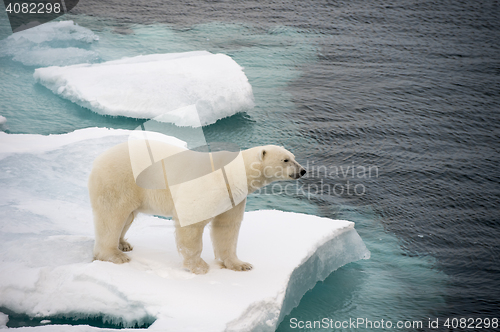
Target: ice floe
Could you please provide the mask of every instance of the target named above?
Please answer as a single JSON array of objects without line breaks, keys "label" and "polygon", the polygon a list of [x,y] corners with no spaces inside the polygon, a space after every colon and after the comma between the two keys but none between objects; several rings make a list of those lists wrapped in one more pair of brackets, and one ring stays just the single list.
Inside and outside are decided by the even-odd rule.
[{"label": "ice floe", "polygon": [[79,26],[72,21],[63,21],[59,22],[50,22],[19,32],[17,32],[0,41],[0,57],[5,56],[10,56],[14,60],[28,66],[40,66],[67,65],[95,61],[99,59],[98,53],[85,48],[90,44],[99,39],[97,35],[87,28]]},{"label": "ice floe", "polygon": [[188,126],[197,127],[214,123],[218,120],[249,109],[254,106],[252,88],[242,68],[229,56],[222,54],[214,54],[204,51],[146,55],[94,64],[84,64],[60,67],[56,66],[36,69],[34,75],[35,79],[58,95],[100,114],[107,115],[151,119],[163,122],[170,122],[180,126]]},{"label": "ice floe", "polygon": [[[351,222],[321,218],[317,216],[271,210],[247,212],[243,221],[238,248],[239,258],[254,264],[254,270],[247,272],[237,272],[223,269],[215,262],[209,234],[205,234],[203,257],[211,267],[207,275],[194,275],[183,269],[181,257],[177,254],[172,221],[140,214],[128,233],[128,239],[134,246],[130,263],[119,265],[98,261],[92,262],[93,231],[92,216],[86,185],[92,162],[96,156],[111,146],[127,141],[130,131],[89,128],[62,135],[14,135],[0,132],[0,307],[43,320],[45,325],[20,330],[61,331],[96,331],[101,329],[88,326],[53,325],[48,321],[56,317],[77,318],[98,317],[128,327],[150,322],[149,331],[274,331],[279,322],[296,306],[305,292],[336,269],[350,262],[369,257],[369,253]],[[0,314],[0,328],[8,324],[6,314]],[[183,145],[182,141],[171,138],[173,144]]]}]

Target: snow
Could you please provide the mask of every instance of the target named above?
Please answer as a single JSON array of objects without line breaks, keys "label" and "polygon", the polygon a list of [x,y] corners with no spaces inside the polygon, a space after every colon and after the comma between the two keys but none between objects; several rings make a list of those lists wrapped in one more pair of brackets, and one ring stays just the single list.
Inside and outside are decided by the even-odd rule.
[{"label": "snow", "polygon": [[[21,153],[41,154],[56,150],[68,145],[91,139],[109,139],[114,136],[118,136],[121,142],[135,137],[135,131],[119,129],[95,128],[87,128],[83,130],[77,130],[73,132],[65,134],[42,136],[44,135],[21,134],[13,135],[0,132],[0,160],[12,154]],[[186,143],[174,137],[152,132],[147,132],[149,139],[156,140],[182,147],[186,147]],[[99,150],[102,152],[105,150]]]},{"label": "snow", "polygon": [[0,329],[5,328],[6,328],[6,325],[8,321],[8,317],[7,315],[0,312]]},{"label": "snow", "polygon": [[85,47],[98,40],[98,36],[88,29],[80,26],[71,21],[63,21],[61,22],[50,22],[19,32],[17,32],[0,41],[0,57],[6,56],[10,56],[13,60],[29,66],[43,66],[75,64],[79,63],[96,61],[100,56],[95,51],[87,50]]},{"label": "snow", "polygon": [[254,106],[252,88],[242,68],[229,56],[222,54],[214,54],[204,51],[146,55],[94,64],[84,64],[60,67],[39,68],[35,70],[34,78],[55,93],[95,112],[103,115],[124,116],[136,118],[155,119],[162,122],[170,122],[180,126],[198,127],[214,123],[218,120],[249,109]]},{"label": "snow", "polygon": [[[120,265],[92,260],[93,233],[92,216],[86,185],[92,162],[96,156],[111,146],[128,140],[130,131],[89,128],[62,135],[17,135],[0,133],[0,303],[0,307],[45,320],[55,317],[82,318],[97,316],[129,327],[138,324],[155,322],[148,329],[154,331],[274,331],[279,322],[296,306],[305,292],[340,266],[356,260],[369,258],[369,252],[356,231],[352,222],[274,210],[246,212],[238,246],[239,258],[254,264],[254,270],[247,272],[236,272],[220,268],[215,261],[208,232],[204,236],[204,250],[202,256],[211,267],[207,275],[194,275],[183,269],[181,259],[176,250],[172,221],[140,214],[128,233],[128,239],[134,246],[130,263]],[[53,325],[47,321],[44,326],[23,328],[19,330],[60,331],[90,331],[105,330],[87,326]],[[0,314],[0,328],[7,323],[6,314]],[[186,146],[182,141],[170,137],[171,143]]]}]

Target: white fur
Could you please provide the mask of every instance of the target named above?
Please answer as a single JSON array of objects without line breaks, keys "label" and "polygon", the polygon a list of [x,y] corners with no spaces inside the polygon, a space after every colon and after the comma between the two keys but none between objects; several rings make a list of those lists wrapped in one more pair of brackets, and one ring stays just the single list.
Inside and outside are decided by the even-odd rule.
[{"label": "white fur", "polygon": [[[95,234],[94,259],[119,263],[129,262],[130,258],[124,252],[132,250],[132,246],[123,238],[138,212],[174,218],[176,225],[176,239],[178,249],[184,259],[184,266],[194,273],[201,274],[208,272],[208,264],[201,259],[202,245],[202,236],[205,226],[211,222],[211,234],[215,256],[226,268],[238,271],[250,270],[253,265],[239,260],[236,254],[238,236],[245,209],[246,199],[231,209],[215,217],[189,226],[181,227],[177,219],[171,194],[167,185],[167,189],[144,189],[135,183],[131,165],[128,143],[123,143],[106,151],[94,161],[88,184],[90,199],[94,216]],[[295,160],[293,154],[281,147],[269,145],[249,149],[242,152],[247,176],[248,193],[277,180],[289,180],[299,178],[305,171]],[[176,149],[171,145],[163,143],[165,149]]]}]

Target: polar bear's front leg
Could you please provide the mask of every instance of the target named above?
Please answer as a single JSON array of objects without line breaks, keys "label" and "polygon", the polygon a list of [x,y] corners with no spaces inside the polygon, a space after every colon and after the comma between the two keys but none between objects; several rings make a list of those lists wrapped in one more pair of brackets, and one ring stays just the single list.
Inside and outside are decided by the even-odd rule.
[{"label": "polar bear's front leg", "polygon": [[176,241],[178,250],[184,259],[183,265],[193,273],[198,274],[205,274],[208,272],[209,268],[208,264],[201,258],[201,254],[203,245],[202,239],[204,228],[208,222],[204,222],[206,221],[182,227],[177,222],[176,229]]},{"label": "polar bear's front leg", "polygon": [[246,199],[235,207],[215,217],[212,223],[211,235],[214,249],[215,257],[221,260],[224,266],[229,269],[237,271],[247,271],[252,269],[252,265],[243,261],[239,260],[236,253],[237,249],[237,244],[239,232],[244,213],[246,203]]},{"label": "polar bear's front leg", "polygon": [[127,219],[124,227],[121,234],[118,247],[121,251],[125,252],[133,250],[133,246],[128,242],[125,239],[125,235],[135,218],[135,216],[134,212],[132,212]]}]

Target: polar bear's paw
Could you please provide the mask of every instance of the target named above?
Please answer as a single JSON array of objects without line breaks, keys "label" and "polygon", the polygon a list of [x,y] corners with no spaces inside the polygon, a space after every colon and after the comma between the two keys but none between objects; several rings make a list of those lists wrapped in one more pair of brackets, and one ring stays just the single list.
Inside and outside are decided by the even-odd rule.
[{"label": "polar bear's paw", "polygon": [[222,263],[223,267],[236,271],[248,271],[252,269],[253,267],[250,263],[244,262],[238,259],[227,259]]},{"label": "polar bear's paw", "polygon": [[130,257],[125,254],[121,251],[117,249],[114,250],[106,253],[101,252],[94,254],[94,260],[108,261],[113,263],[118,264],[126,263],[130,261]]},{"label": "polar bear's paw", "polygon": [[126,263],[130,261],[130,257],[125,254],[121,252],[120,253],[112,257],[111,260],[113,263],[118,264]]},{"label": "polar bear's paw", "polygon": [[131,244],[124,240],[121,240],[119,244],[119,249],[124,252],[132,251],[133,250],[133,246]]},{"label": "polar bear's paw", "polygon": [[184,267],[190,270],[192,273],[197,274],[206,274],[209,270],[209,265],[202,259],[200,258],[195,261],[186,262],[184,263]]},{"label": "polar bear's paw", "polygon": [[190,271],[195,274],[205,274],[208,272],[209,268],[208,264],[203,260],[203,259],[199,258],[195,260],[184,261],[184,267]]}]

